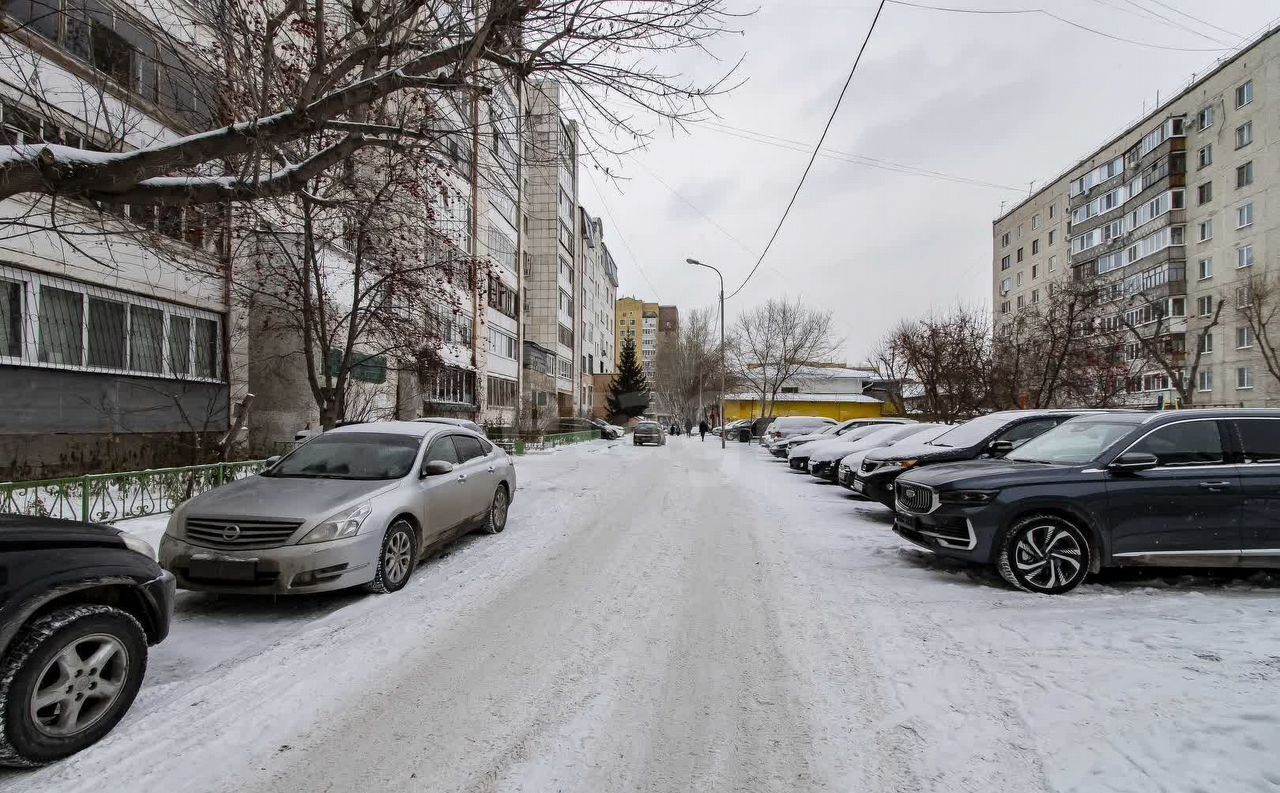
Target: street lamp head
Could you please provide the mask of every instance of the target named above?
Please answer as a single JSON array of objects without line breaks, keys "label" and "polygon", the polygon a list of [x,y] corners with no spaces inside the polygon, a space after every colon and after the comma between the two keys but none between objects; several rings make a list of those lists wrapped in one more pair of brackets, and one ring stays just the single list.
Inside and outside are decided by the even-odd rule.
[{"label": "street lamp head", "polygon": [[687,258],[686,263],[693,265],[699,265],[702,263],[697,260],[692,258]]}]

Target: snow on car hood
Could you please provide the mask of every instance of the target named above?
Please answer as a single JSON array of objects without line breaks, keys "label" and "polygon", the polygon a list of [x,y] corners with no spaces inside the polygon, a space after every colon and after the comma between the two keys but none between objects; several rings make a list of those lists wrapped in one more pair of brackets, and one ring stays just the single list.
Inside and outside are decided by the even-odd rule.
[{"label": "snow on car hood", "polygon": [[841,457],[850,451],[855,442],[838,438],[827,440],[810,442],[804,445],[802,456],[807,456],[813,462],[831,460]]}]

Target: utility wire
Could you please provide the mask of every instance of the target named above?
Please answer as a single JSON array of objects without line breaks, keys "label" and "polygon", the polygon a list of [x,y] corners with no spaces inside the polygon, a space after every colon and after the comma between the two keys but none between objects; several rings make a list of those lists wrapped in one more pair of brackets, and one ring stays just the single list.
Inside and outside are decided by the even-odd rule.
[{"label": "utility wire", "polygon": [[872,34],[888,0],[880,0],[875,14],[824,127],[798,183],[780,219],[764,249],[750,272],[740,285],[724,299],[731,299],[745,287],[758,269],[781,230],[806,180],[819,153],[867,46]]},{"label": "utility wire", "polygon": [[630,245],[620,226],[616,221],[610,210],[603,191],[596,182],[589,166],[585,170],[596,192],[606,216],[622,241],[633,263],[653,292],[656,303],[661,301],[658,291],[641,265]]},{"label": "utility wire", "polygon": [[[820,156],[836,160],[894,172],[959,183],[1010,191],[1023,192],[1025,187],[988,182],[968,177],[945,173],[910,165],[832,149],[825,148],[820,152]],[[738,138],[793,151],[808,152],[811,146],[804,142],[732,126],[721,122],[700,122],[701,126]]]},{"label": "utility wire", "polygon": [[1190,33],[1206,40],[1216,43],[1223,43],[1220,39],[1216,38],[1165,15],[1157,11],[1140,4],[1134,0],[1124,0],[1128,5],[1132,6],[1149,15],[1153,18],[1166,24]]},{"label": "utility wire", "polygon": [[1192,15],[1161,0],[1149,0],[1153,3],[1164,8],[1189,19],[1230,36],[1236,41],[1244,37],[1239,34],[1221,27]]},{"label": "utility wire", "polygon": [[895,5],[926,10],[954,13],[984,15],[1042,15],[1087,32],[1120,42],[1152,49],[1185,52],[1224,52],[1233,49],[1229,47],[1200,48],[1178,47],[1154,44],[1113,35],[1087,26],[1040,8],[1032,9],[1012,9],[1002,10],[957,8],[916,3],[905,0],[885,0]]},{"label": "utility wire", "polygon": [[[1136,11],[1129,7],[1117,4],[1122,0],[1091,0],[1095,3],[1103,7],[1129,15],[1145,22],[1156,21],[1167,27],[1175,27],[1184,31],[1191,30],[1174,21],[1169,21],[1155,14],[1155,12],[1143,6],[1135,6],[1141,10]],[[1215,43],[1222,43],[1221,39],[1214,38]],[[1197,31],[1192,31],[1199,35],[1204,35]],[[1134,5],[1128,0],[1122,1]]]}]

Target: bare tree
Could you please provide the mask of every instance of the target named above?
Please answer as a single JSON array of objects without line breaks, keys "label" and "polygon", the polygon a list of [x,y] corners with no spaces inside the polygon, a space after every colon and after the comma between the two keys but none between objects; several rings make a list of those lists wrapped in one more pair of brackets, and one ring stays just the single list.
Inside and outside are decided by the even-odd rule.
[{"label": "bare tree", "polygon": [[[629,147],[647,138],[646,117],[678,123],[698,116],[706,100],[727,88],[723,78],[701,84],[654,66],[659,53],[703,49],[733,18],[725,0],[674,0],[658,3],[623,0],[395,0],[328,4],[321,0],[232,0],[176,6],[178,17],[150,26],[184,54],[167,74],[189,71],[195,88],[219,86],[200,113],[187,113],[194,134],[129,146],[127,151],[94,151],[60,143],[33,140],[13,147],[0,162],[0,198],[24,194],[85,200],[99,204],[164,206],[255,201],[303,191],[311,180],[365,148],[431,148],[465,130],[471,121],[464,108],[503,81],[553,79],[562,85],[589,126],[613,133],[596,139],[602,149]],[[385,123],[370,113],[382,100],[416,91],[430,111],[413,124]],[[20,74],[30,75],[22,90],[44,103],[52,96],[28,57],[11,49]],[[127,123],[133,108],[104,101],[86,110],[100,128]],[[40,53],[42,45],[31,30],[14,31]]]},{"label": "bare tree", "polygon": [[721,385],[721,360],[716,311],[708,309],[694,309],[683,319],[677,338],[666,343],[659,349],[653,387],[659,401],[678,417],[694,419],[699,416],[707,401],[715,401]]},{"label": "bare tree", "polygon": [[828,361],[838,350],[841,342],[833,334],[831,313],[805,306],[801,300],[769,299],[765,304],[748,310],[739,316],[734,326],[732,359],[734,375],[760,396],[762,416],[770,415],[772,405],[784,384],[807,365]]},{"label": "bare tree", "polygon": [[1102,360],[1097,354],[1097,343],[1081,339],[1082,329],[1088,324],[1094,299],[1093,292],[1073,282],[1048,286],[1046,299],[1028,306],[1008,320],[997,321],[993,332],[992,371],[992,405],[1001,408],[1047,408],[1071,403],[1082,404],[1080,400],[1093,391],[1098,379],[1097,367]]},{"label": "bare tree", "polygon": [[896,415],[903,416],[907,414],[905,390],[914,386],[916,382],[901,340],[914,331],[911,321],[902,320],[895,327],[880,338],[871,354],[871,363],[882,380],[886,383],[885,390],[886,396]]},{"label": "bare tree", "polygon": [[929,419],[950,423],[970,418],[989,409],[991,402],[992,339],[989,315],[986,309],[971,308],[959,305],[945,312],[936,312],[902,328],[895,341],[922,392],[922,410]]},{"label": "bare tree", "polygon": [[1144,362],[1143,369],[1157,368],[1178,395],[1183,405],[1193,404],[1197,388],[1197,377],[1207,337],[1218,324],[1224,307],[1224,301],[1219,297],[1212,315],[1193,331],[1174,330],[1172,326],[1177,318],[1169,316],[1167,300],[1140,294],[1130,300],[1131,308],[1118,312],[1119,325],[1126,331],[1126,347],[1132,347],[1134,354],[1127,357]]},{"label": "bare tree", "polygon": [[[1267,370],[1273,378],[1280,382],[1280,349],[1276,348],[1279,340],[1271,335],[1277,326],[1276,321],[1280,311],[1280,291],[1273,276],[1264,273],[1250,275],[1243,286],[1239,287],[1237,291],[1235,307],[1239,315],[1243,317],[1250,331]],[[1221,311],[1223,301],[1219,299],[1219,307]]]}]

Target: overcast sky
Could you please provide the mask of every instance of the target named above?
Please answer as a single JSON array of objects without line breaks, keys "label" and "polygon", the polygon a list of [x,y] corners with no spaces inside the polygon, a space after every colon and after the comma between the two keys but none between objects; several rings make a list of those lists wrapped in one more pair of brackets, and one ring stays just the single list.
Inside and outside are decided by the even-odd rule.
[{"label": "overcast sky", "polygon": [[[833,312],[851,363],[861,363],[878,336],[894,321],[958,301],[990,303],[991,222],[1002,207],[1025,198],[1030,181],[1042,185],[1166,98],[1230,52],[1162,50],[1113,41],[1041,15],[969,15],[887,5],[823,149],[912,166],[1004,188],[922,177],[820,156],[787,223],[751,284],[726,306],[729,323],[744,308],[773,296],[796,296]],[[582,166],[580,201],[592,214],[603,217],[607,242],[620,268],[621,294],[676,304],[683,310],[715,303],[716,276],[683,263],[690,256],[721,267],[730,292],[743,280],[770,235],[808,158],[806,152],[748,140],[725,126],[813,146],[875,10],[876,0],[763,0],[759,13],[740,22],[743,34],[718,41],[715,53],[730,62],[742,54],[745,85],[714,103],[721,129],[704,126],[676,136],[660,132],[647,150],[622,161],[623,180],[610,181]],[[1191,20],[1174,8],[1250,39],[1280,12],[1274,0],[920,0],[933,5],[978,9],[1040,8],[1124,38],[1171,48],[1234,48],[1242,40]],[[690,58],[680,68],[711,75],[716,63]],[[1143,13],[1140,6],[1214,38],[1210,40]]]}]

